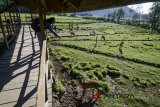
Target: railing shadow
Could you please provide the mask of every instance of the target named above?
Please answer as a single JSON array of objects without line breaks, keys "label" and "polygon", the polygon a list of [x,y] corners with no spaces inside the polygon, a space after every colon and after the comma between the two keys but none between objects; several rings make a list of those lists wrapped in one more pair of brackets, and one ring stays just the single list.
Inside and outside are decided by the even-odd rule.
[{"label": "railing shadow", "polygon": [[[16,102],[15,106],[21,107],[19,106],[21,106],[29,99],[35,94],[36,94],[38,81],[39,70],[40,54],[40,50],[35,48],[36,43],[35,39],[33,35],[33,32],[29,25],[29,30],[27,24],[22,24],[23,28],[21,28],[21,31],[15,41],[17,42],[6,52],[0,57],[0,93],[5,91],[12,92],[12,90],[17,90],[18,88],[19,93],[18,98],[14,98],[19,100],[16,100],[12,99],[12,101],[7,102],[1,102],[0,100],[0,105],[6,104],[9,103]],[[17,84],[20,83],[22,84],[18,87],[11,88],[7,89],[6,87],[9,83],[9,85]],[[34,88],[28,92],[28,90],[27,88],[31,86],[34,86]],[[31,85],[28,83],[33,81],[37,81],[37,83]],[[27,46],[25,42],[26,41],[29,40],[31,40],[31,42],[27,43]],[[27,52],[27,48],[32,48],[28,51]],[[19,48],[18,49],[17,44],[19,44]],[[28,39],[28,38],[26,39],[26,37],[31,37]],[[21,42],[18,42],[19,38]],[[37,68],[38,68],[38,70],[34,70]],[[0,97],[4,97],[2,96],[0,96]],[[21,35],[21,40],[20,38]],[[16,52],[17,49],[17,54]]]}]

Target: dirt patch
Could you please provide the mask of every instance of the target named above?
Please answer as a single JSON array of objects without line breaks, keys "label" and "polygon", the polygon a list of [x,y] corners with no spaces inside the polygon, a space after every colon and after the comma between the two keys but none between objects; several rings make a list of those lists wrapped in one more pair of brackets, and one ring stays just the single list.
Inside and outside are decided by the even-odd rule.
[{"label": "dirt patch", "polygon": [[70,83],[68,82],[73,80],[71,76],[69,74],[70,71],[68,70],[62,72],[62,64],[51,56],[51,59],[55,68],[55,71],[53,73],[54,77],[58,78],[62,83],[66,90],[64,94],[62,96],[58,96],[56,92],[55,93],[53,89],[53,107],[97,107],[95,102],[94,104],[91,100],[92,91],[91,90],[87,90],[86,89],[85,94],[86,95],[82,96],[83,90],[79,84],[76,80],[74,80],[76,85],[75,86],[68,84]]}]

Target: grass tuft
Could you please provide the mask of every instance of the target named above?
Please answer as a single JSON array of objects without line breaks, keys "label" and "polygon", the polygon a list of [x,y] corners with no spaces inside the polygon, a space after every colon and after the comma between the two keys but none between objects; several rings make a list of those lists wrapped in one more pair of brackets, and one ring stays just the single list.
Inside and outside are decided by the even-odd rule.
[{"label": "grass tuft", "polygon": [[62,55],[60,59],[62,61],[66,61],[70,60],[70,57]]},{"label": "grass tuft", "polygon": [[106,68],[109,68],[107,69],[112,70],[119,71],[119,69],[113,66],[109,65],[108,64]]},{"label": "grass tuft", "polygon": [[59,79],[56,78],[55,80],[55,84],[54,82],[53,87],[57,93],[61,93],[61,94],[65,93],[65,88]]}]

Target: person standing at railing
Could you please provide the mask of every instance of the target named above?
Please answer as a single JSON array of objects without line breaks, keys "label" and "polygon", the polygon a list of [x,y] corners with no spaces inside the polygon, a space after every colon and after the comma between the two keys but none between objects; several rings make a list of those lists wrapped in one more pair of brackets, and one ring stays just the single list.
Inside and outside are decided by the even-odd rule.
[{"label": "person standing at railing", "polygon": [[[45,29],[47,29],[57,37],[61,38],[55,31],[55,29],[53,25],[51,25],[55,23],[55,19],[56,18],[52,17],[46,20],[44,20],[44,25]],[[38,33],[36,32],[40,32],[40,25],[39,18],[34,18],[36,19],[32,19],[32,21],[31,26],[34,31],[35,31],[35,35]]]}]

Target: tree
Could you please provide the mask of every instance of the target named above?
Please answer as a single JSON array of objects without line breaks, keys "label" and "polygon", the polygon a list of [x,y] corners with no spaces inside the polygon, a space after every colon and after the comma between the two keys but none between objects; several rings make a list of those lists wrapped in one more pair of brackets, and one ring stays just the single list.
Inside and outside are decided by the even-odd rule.
[{"label": "tree", "polygon": [[131,17],[131,13],[135,12],[133,11],[135,10],[129,9],[129,20]]},{"label": "tree", "polygon": [[119,22],[119,21],[123,16],[124,18],[125,13],[122,8],[119,8],[116,13],[117,18],[117,22]]},{"label": "tree", "polygon": [[114,11],[110,14],[109,13],[109,17],[111,17],[111,20],[115,21],[116,17],[116,10]]},{"label": "tree", "polygon": [[139,17],[139,15],[140,14],[136,13],[132,16],[132,19],[138,19]]},{"label": "tree", "polygon": [[151,28],[154,30],[156,30],[160,32],[158,29],[159,28],[160,18],[160,2],[157,2],[153,3],[153,4],[151,8],[151,12],[149,14],[149,21],[151,25]]}]

